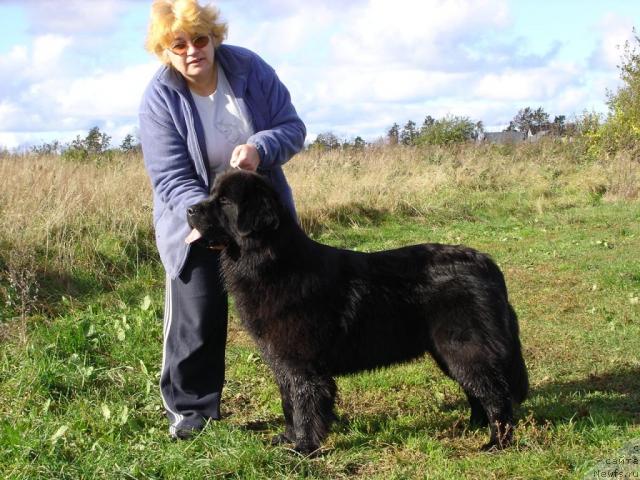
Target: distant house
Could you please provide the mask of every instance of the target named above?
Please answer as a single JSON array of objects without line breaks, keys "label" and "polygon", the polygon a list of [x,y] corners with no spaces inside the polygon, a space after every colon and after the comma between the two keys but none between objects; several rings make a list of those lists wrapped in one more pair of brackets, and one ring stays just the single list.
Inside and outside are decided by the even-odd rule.
[{"label": "distant house", "polygon": [[524,142],[527,137],[526,133],[515,131],[503,131],[501,132],[483,132],[478,135],[476,142],[479,143],[483,143],[484,142],[492,144],[514,144]]},{"label": "distant house", "polygon": [[526,137],[527,142],[535,143],[539,141],[542,138],[546,136],[550,133],[549,130],[540,130],[540,131],[534,134],[532,134],[530,130]]}]

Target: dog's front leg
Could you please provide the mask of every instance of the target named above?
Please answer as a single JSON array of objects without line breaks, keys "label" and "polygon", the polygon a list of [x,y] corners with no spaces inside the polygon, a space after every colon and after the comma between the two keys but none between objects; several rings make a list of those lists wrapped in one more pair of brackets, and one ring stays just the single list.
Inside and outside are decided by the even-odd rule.
[{"label": "dog's front leg", "polygon": [[491,397],[484,399],[484,406],[488,416],[490,431],[490,442],[483,446],[484,450],[502,449],[508,447],[512,442],[513,438],[514,424],[511,400],[506,393],[501,396]]},{"label": "dog's front leg", "polygon": [[293,406],[293,421],[295,432],[295,450],[305,455],[313,453],[320,448],[322,442],[328,434],[332,423],[336,418],[334,411],[334,405],[337,388],[333,379],[329,376],[324,376],[304,374],[291,375],[291,398]]},{"label": "dog's front leg", "polygon": [[279,434],[272,438],[272,445],[278,445],[288,443],[295,443],[296,439],[293,417],[293,407],[291,389],[291,385],[287,378],[286,374],[282,371],[276,370],[275,374],[280,393],[285,423],[285,429],[284,433]]}]

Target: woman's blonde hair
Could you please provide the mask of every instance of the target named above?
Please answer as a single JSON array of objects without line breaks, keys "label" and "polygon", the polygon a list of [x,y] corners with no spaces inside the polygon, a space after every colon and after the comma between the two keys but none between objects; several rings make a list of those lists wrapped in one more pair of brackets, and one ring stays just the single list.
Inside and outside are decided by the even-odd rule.
[{"label": "woman's blonde hair", "polygon": [[196,0],[154,0],[151,9],[151,15],[145,47],[150,52],[155,54],[166,64],[171,63],[165,51],[170,45],[176,33],[183,32],[191,36],[200,35],[211,35],[214,47],[220,45],[227,35],[227,24],[219,20],[220,11],[212,5],[200,6]]}]

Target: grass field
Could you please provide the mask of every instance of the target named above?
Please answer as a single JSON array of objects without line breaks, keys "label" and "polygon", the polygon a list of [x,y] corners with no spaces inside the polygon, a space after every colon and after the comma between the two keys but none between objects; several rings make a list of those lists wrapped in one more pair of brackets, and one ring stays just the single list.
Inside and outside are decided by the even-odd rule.
[{"label": "grass field", "polygon": [[640,478],[640,164],[627,156],[585,161],[578,146],[549,143],[517,147],[432,149],[379,148],[360,152],[307,152],[295,158],[285,169],[294,189],[303,227],[319,241],[342,247],[370,251],[422,242],[462,243],[489,253],[505,272],[511,300],[519,316],[524,355],[530,371],[531,395],[517,411],[516,445],[502,453],[481,453],[488,432],[467,429],[467,404],[458,385],[444,377],[429,358],[406,365],[339,379],[338,421],[320,457],[310,459],[268,444],[270,437],[284,427],[276,385],[232,312],[227,351],[227,379],[223,401],[224,420],[208,426],[196,440],[176,443],[169,440],[157,385],[160,365],[164,274],[156,256],[151,227],[150,192],[140,157],[120,158],[103,165],[69,164],[57,158],[1,158],[0,167],[0,477],[14,479],[194,479],[217,478],[262,479],[447,479]]}]

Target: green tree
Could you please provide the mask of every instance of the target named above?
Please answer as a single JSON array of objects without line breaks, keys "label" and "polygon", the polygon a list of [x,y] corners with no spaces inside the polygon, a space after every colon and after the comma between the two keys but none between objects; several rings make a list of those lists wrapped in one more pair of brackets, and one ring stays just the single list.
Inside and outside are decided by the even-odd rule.
[{"label": "green tree", "polygon": [[435,120],[432,116],[428,115],[427,115],[424,120],[421,129],[421,133],[422,133],[426,130],[434,125],[435,121]]},{"label": "green tree", "polygon": [[83,162],[88,161],[94,161],[98,162],[109,157],[109,148],[111,137],[105,133],[101,132],[97,126],[89,130],[87,136],[83,138],[78,135],[62,153],[64,159]]},{"label": "green tree", "polygon": [[630,151],[636,156],[640,155],[640,53],[638,49],[640,45],[640,40],[634,28],[632,42],[627,41],[624,46],[621,61],[619,68],[622,85],[615,92],[607,92],[609,110],[606,122],[600,131],[594,136],[601,148],[610,153],[622,150]]},{"label": "green tree", "polygon": [[534,110],[529,107],[524,107],[526,108],[520,109],[508,126],[507,131],[517,131],[525,133],[531,132],[532,134],[536,134],[541,130],[549,127],[549,114],[547,113],[540,107]]},{"label": "green tree", "polygon": [[99,128],[96,126],[91,128],[84,140],[84,145],[88,152],[92,154],[100,154],[106,152],[109,148],[111,137],[106,134],[107,133],[100,132]]},{"label": "green tree", "polygon": [[119,148],[122,152],[131,152],[139,149],[140,147],[139,143],[136,141],[135,137],[131,134],[127,134],[124,138]]},{"label": "green tree", "polygon": [[341,143],[338,137],[334,133],[329,131],[329,132],[320,133],[311,145],[311,148],[316,148],[332,150],[333,149],[338,149],[341,147]]},{"label": "green tree", "polygon": [[558,115],[560,116],[555,116],[553,121],[551,125],[551,130],[554,135],[561,136],[565,134],[566,126],[566,115]]},{"label": "green tree", "polygon": [[581,116],[577,116],[574,124],[574,128],[577,134],[581,136],[592,137],[597,136],[602,127],[603,121],[603,117],[601,114],[594,111],[590,111],[584,110]]},{"label": "green tree", "polygon": [[399,125],[395,122],[389,129],[387,132],[387,139],[389,144],[392,145],[397,145],[399,142]]},{"label": "green tree", "polygon": [[400,142],[404,145],[410,146],[415,144],[418,137],[419,133],[416,128],[416,124],[410,119],[404,126],[400,134]]},{"label": "green tree", "polygon": [[362,137],[358,136],[356,136],[353,142],[353,147],[357,149],[362,149],[365,147],[366,143]]},{"label": "green tree", "polygon": [[440,145],[447,145],[455,143],[461,143],[473,139],[477,129],[477,124],[471,121],[468,117],[450,116],[434,121],[432,125],[426,128],[423,128],[417,140],[417,144]]},{"label": "green tree", "polygon": [[57,155],[61,152],[62,146],[58,140],[53,141],[48,143],[43,143],[39,145],[35,145],[30,148],[31,152],[37,155]]}]

